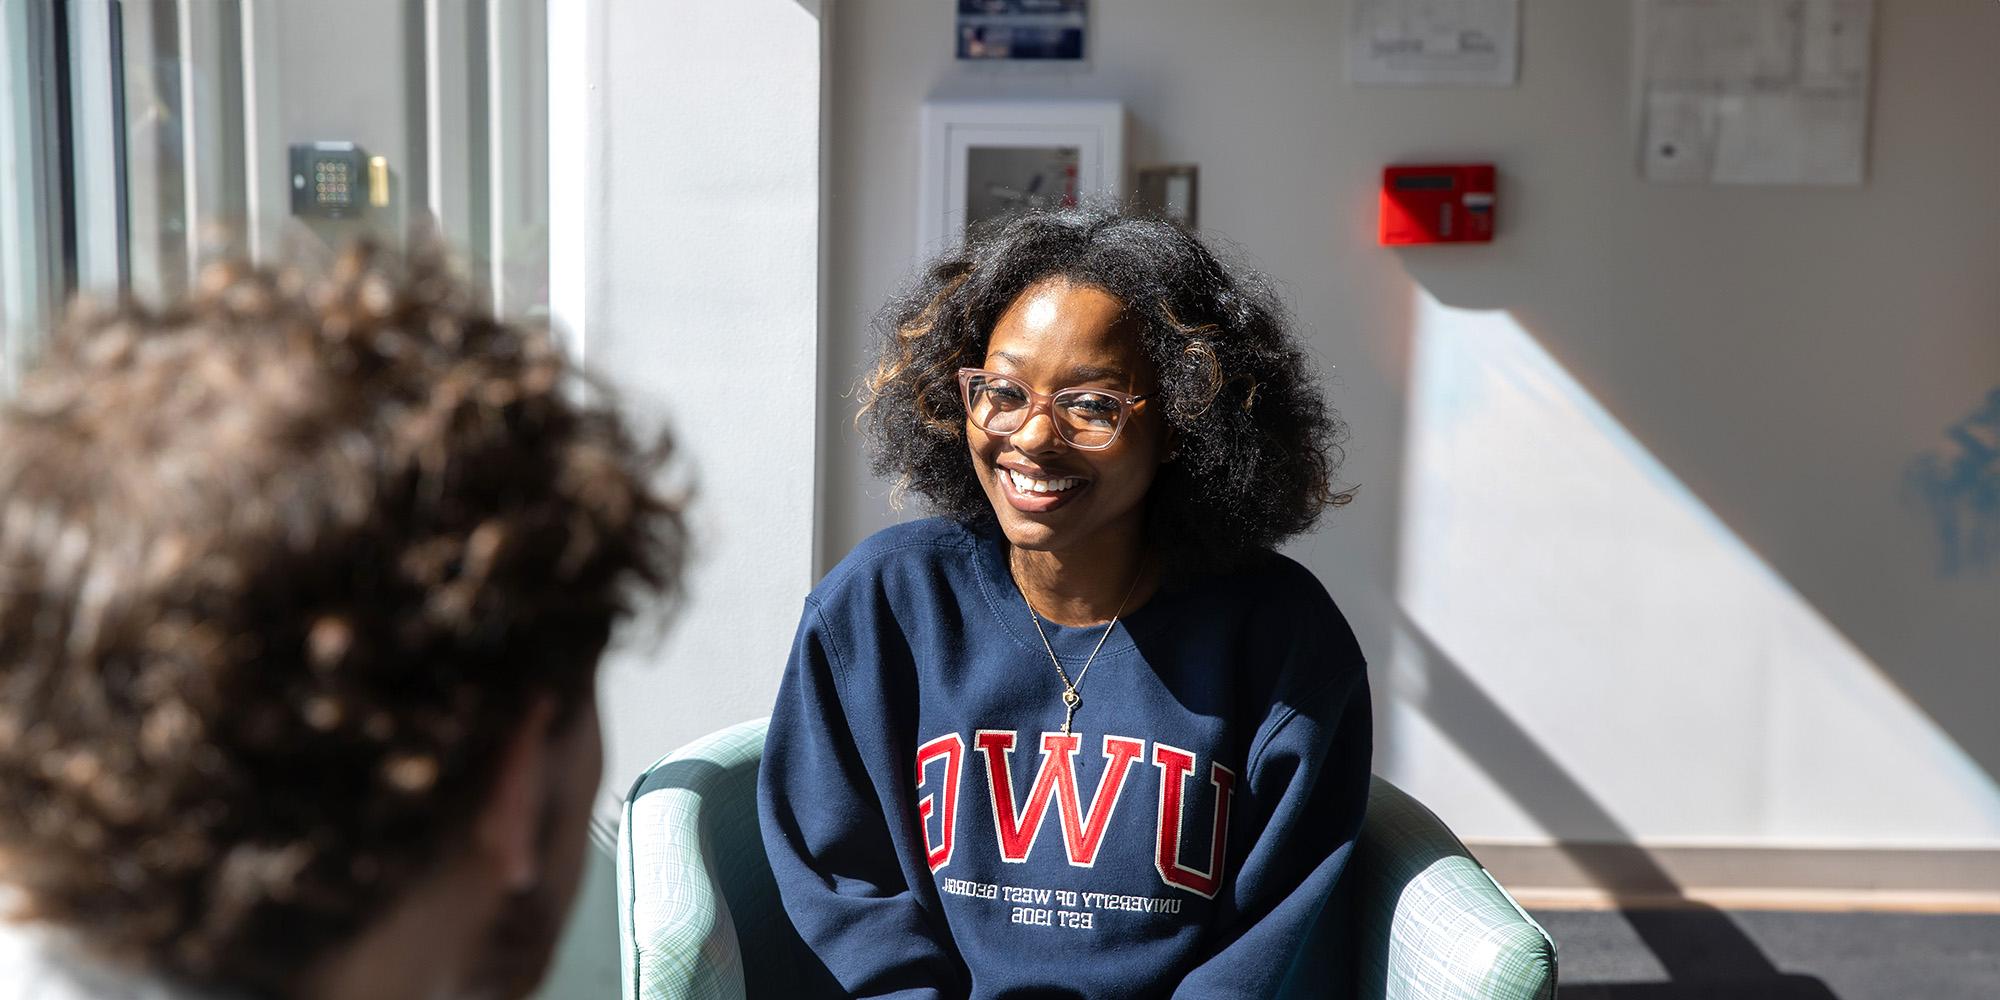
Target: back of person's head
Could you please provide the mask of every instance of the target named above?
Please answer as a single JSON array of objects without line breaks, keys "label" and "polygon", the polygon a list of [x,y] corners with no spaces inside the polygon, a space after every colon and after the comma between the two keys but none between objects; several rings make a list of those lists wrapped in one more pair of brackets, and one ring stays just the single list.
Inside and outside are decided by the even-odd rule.
[{"label": "back of person's head", "polygon": [[[228,266],[210,269],[187,305],[78,314],[55,338],[0,419],[0,874],[30,921],[62,930],[93,952],[180,981],[252,994],[286,995],[455,858],[507,849],[487,823],[496,808],[530,816],[535,850],[546,852],[587,814],[598,764],[593,694],[597,660],[635,593],[672,597],[685,543],[678,507],[648,485],[665,445],[640,446],[611,409],[582,404],[577,375],[547,333],[494,321],[437,260],[406,265],[357,249],[316,278]],[[548,858],[548,871],[513,857],[504,891],[525,898],[546,880],[574,879],[574,859]],[[588,726],[587,762],[558,775],[536,746]],[[537,978],[550,942],[510,940],[504,913],[490,927],[500,950],[536,951],[499,978]],[[555,885],[544,904],[559,916],[572,886]]]}]

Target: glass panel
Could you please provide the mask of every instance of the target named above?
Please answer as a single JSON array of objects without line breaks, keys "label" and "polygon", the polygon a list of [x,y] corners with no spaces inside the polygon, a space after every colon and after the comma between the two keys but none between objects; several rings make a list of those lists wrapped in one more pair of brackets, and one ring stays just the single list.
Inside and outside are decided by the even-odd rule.
[{"label": "glass panel", "polygon": [[1075,204],[1077,195],[1080,148],[1073,146],[973,146],[967,149],[966,221],[968,228],[1025,209]]},{"label": "glass panel", "polygon": [[31,359],[64,291],[60,158],[57,30],[50,3],[0,3],[0,49],[8,55],[0,64],[0,392],[11,391],[24,364]]},{"label": "glass panel", "polygon": [[119,5],[122,21],[123,128],[126,154],[125,184],[130,291],[142,298],[159,302],[185,293],[189,276],[185,162],[186,130],[183,123],[181,46],[176,3],[171,0],[130,0]]}]

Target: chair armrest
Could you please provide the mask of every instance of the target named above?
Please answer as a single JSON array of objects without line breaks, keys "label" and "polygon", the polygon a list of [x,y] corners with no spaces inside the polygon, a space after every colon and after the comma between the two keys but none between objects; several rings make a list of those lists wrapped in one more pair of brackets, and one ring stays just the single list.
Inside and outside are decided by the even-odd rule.
[{"label": "chair armrest", "polygon": [[1378,776],[1371,787],[1369,810],[1357,851],[1354,900],[1360,974],[1359,995],[1370,1000],[1553,1000],[1557,978],[1557,957],[1553,940],[1493,879],[1435,813]]},{"label": "chair armrest", "polygon": [[[742,1000],[745,994],[741,955],[729,908],[722,892],[723,874],[742,864],[763,865],[762,844],[755,827],[755,775],[764,740],[766,720],[756,720],[722,730],[663,757],[638,778],[626,799],[619,828],[616,859],[619,914],[621,989],[624,1000]],[[747,816],[749,830],[737,829]]]}]

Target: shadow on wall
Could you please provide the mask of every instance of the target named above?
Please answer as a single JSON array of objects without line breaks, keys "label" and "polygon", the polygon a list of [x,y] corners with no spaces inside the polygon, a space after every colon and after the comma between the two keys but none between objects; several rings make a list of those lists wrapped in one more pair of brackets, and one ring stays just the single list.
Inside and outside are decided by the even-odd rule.
[{"label": "shadow on wall", "polygon": [[1816,977],[1779,972],[1766,955],[1721,911],[1686,899],[1680,886],[1641,848],[1633,845],[1631,835],[1528,734],[1517,725],[1419,625],[1405,616],[1399,623],[1403,649],[1412,652],[1424,682],[1421,694],[1410,699],[1412,706],[1462,743],[1460,748],[1544,825],[1592,831],[1593,849],[1569,852],[1573,861],[1604,885],[1619,884],[1645,898],[1645,907],[1625,911],[1625,918],[1666,972],[1670,982],[1607,985],[1563,984],[1564,997],[1576,996],[1577,985],[1588,987],[1584,995],[1614,999],[1682,997],[1811,1000],[1836,996]]},{"label": "shadow on wall", "polygon": [[[1418,286],[1410,323],[1412,352],[1399,504],[1395,595],[1401,611],[1501,697],[1514,720],[1547,740],[1553,757],[1576,769],[1575,781],[1605,795],[1607,811],[1650,838],[1722,838],[1780,843],[1966,843],[2000,837],[2000,741],[1986,716],[1992,680],[1986,672],[1938,670],[1912,656],[1891,671],[1865,653],[1609,413],[1509,311],[1453,308]],[[1431,797],[1465,767],[1400,736],[1388,747],[1398,771]],[[1542,831],[1559,839],[1594,839],[1603,832],[1544,815]],[[1797,488],[1776,474],[1755,485],[1775,490]]]},{"label": "shadow on wall", "polygon": [[[1395,594],[1403,612],[1472,669],[1587,787],[1603,790],[1610,811],[1650,837],[1918,843],[1943,831],[1962,842],[2000,835],[2000,790],[1946,733],[1597,402],[1507,312],[1452,309],[1420,289],[1412,324],[1413,345]],[[1562,839],[1593,839],[1602,831],[1572,828],[1558,817],[1545,831]]]},{"label": "shadow on wall", "polygon": [[1669,975],[1669,982],[1565,989],[1565,996],[1831,998],[1822,980],[1781,973],[1725,913],[1694,903],[1633,837],[1814,842],[1909,842],[1937,829],[1974,839],[2000,832],[2000,793],[1990,732],[1967,733],[1949,707],[1911,702],[1907,686],[1868,657],[1636,439],[1508,311],[1455,309],[1415,286],[1410,321],[1412,357],[1397,510],[1396,627],[1389,685],[1394,705],[1384,747],[1396,773],[1428,800],[1479,799],[1468,772],[1481,771],[1535,833],[1551,834],[1598,883],[1648,900],[1625,917]]}]

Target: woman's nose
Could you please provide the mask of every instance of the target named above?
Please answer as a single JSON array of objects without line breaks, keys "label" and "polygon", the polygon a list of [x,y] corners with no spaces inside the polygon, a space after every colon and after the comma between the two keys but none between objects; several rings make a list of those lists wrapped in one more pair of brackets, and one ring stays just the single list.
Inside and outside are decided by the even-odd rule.
[{"label": "woman's nose", "polygon": [[1028,453],[1056,451],[1062,448],[1064,444],[1055,426],[1053,416],[1047,406],[1036,406],[1022,426],[1011,434],[1011,441],[1016,448]]}]

